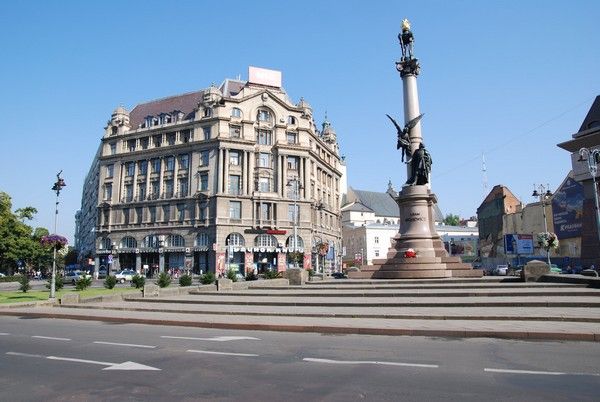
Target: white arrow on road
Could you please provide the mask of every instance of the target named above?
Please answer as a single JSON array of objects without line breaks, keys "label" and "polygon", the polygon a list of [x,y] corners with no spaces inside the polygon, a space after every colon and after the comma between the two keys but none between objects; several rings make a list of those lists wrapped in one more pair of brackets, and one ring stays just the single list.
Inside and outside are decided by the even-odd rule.
[{"label": "white arrow on road", "polygon": [[6,352],[7,355],[20,356],[41,358],[45,358],[50,360],[67,361],[81,363],[93,364],[107,366],[101,370],[136,370],[157,371],[161,371],[161,369],[129,361],[122,363],[117,363],[105,362],[81,359],[64,357],[54,356],[50,356],[36,355],[24,353],[12,352]]},{"label": "white arrow on road", "polygon": [[222,336],[209,338],[193,337],[168,336],[161,336],[161,338],[172,339],[195,340],[207,341],[222,342],[230,341],[245,340],[260,340],[259,338],[244,336]]}]

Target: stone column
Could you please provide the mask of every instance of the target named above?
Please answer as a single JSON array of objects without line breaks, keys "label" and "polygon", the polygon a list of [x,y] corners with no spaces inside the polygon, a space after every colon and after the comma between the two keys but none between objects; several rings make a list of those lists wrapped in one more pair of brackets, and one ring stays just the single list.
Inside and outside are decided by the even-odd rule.
[{"label": "stone column", "polygon": [[217,160],[218,165],[217,174],[217,178],[218,186],[217,191],[220,195],[223,191],[223,149],[219,149],[218,162]]}]

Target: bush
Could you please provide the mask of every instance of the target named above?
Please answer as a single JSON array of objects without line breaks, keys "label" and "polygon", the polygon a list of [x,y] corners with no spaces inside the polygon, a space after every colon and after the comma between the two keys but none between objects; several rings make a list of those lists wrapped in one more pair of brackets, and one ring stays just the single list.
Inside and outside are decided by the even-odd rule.
[{"label": "bush", "polygon": [[229,269],[226,274],[227,275],[225,276],[233,282],[237,282],[238,278],[237,277],[237,272],[239,272],[235,269]]},{"label": "bush", "polygon": [[183,274],[179,279],[179,285],[182,286],[191,286],[192,284],[192,276],[187,274]]},{"label": "bush", "polygon": [[264,273],[264,278],[267,279],[274,279],[279,277],[279,273],[278,271],[273,269],[274,270],[266,270]]},{"label": "bush", "polygon": [[20,286],[19,289],[21,291],[24,293],[25,293],[32,288],[29,282],[29,277],[26,275],[21,275],[19,279]]},{"label": "bush", "polygon": [[308,269],[308,273],[309,277],[313,277],[315,273],[313,269]]},{"label": "bush", "polygon": [[158,279],[156,283],[160,288],[164,288],[169,286],[171,282],[171,278],[169,276],[166,272],[161,272],[158,277]]},{"label": "bush", "polygon": [[[55,290],[57,290],[57,291],[63,288],[64,287],[64,283],[63,278],[62,278],[57,275],[55,278]],[[50,289],[52,280],[51,277],[50,277],[45,285],[47,289]]]},{"label": "bush", "polygon": [[132,277],[131,286],[136,288],[137,289],[143,288],[144,287],[146,278],[145,277],[138,274],[136,274]]},{"label": "bush", "polygon": [[200,282],[203,284],[211,284],[215,282],[215,277],[214,273],[210,272],[208,272],[200,276]]},{"label": "bush", "polygon": [[116,276],[110,275],[106,277],[106,278],[104,281],[104,287],[107,289],[113,289],[115,286],[117,282]]},{"label": "bush", "polygon": [[252,271],[250,271],[246,273],[245,281],[254,281],[258,279],[257,275]]},{"label": "bush", "polygon": [[0,277],[0,282],[18,282],[20,278],[20,276],[18,275],[14,275],[10,276]]},{"label": "bush", "polygon": [[75,285],[75,289],[79,291],[82,291],[91,286],[92,282],[92,280],[91,276],[89,277],[82,276],[77,280]]}]

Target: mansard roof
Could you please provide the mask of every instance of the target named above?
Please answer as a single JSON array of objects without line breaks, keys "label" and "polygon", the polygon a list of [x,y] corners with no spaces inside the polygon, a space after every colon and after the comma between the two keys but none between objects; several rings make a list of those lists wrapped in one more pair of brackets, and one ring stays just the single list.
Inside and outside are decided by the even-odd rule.
[{"label": "mansard roof", "polygon": [[144,119],[148,116],[157,116],[161,113],[170,113],[177,110],[184,113],[184,119],[189,119],[193,117],[194,110],[202,99],[203,90],[163,98],[136,105],[130,113],[130,123],[132,128],[134,129],[144,122]]}]

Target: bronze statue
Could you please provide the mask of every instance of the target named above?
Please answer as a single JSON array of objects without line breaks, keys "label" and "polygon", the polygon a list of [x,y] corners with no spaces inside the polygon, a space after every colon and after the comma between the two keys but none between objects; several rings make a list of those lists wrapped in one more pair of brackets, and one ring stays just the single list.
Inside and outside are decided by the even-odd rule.
[{"label": "bronze statue", "polygon": [[413,49],[414,37],[410,29],[410,23],[406,18],[402,22],[402,32],[398,36],[401,45],[402,55],[402,60],[408,60],[413,59]]},{"label": "bronze statue", "polygon": [[423,115],[423,113],[408,122],[403,129],[398,124],[390,115],[386,114],[386,115],[392,122],[396,128],[398,137],[397,145],[397,149],[402,149],[401,160],[402,158],[403,163],[406,155],[406,163],[410,162],[411,153],[410,144],[410,130],[419,122]]},{"label": "bronze statue", "polygon": [[432,160],[430,154],[425,148],[424,144],[420,142],[419,148],[413,153],[411,163],[411,176],[405,184],[405,186],[424,185],[429,182],[429,175],[431,171]]}]

